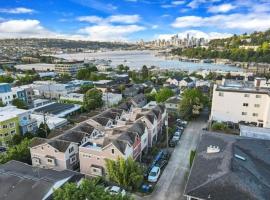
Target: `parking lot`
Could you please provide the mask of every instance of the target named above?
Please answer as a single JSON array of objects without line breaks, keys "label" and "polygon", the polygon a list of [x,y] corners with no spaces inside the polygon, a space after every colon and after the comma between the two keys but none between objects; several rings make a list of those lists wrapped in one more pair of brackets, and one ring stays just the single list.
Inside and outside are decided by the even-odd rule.
[{"label": "parking lot", "polygon": [[169,162],[162,174],[152,194],[145,197],[136,197],[136,199],[146,199],[165,200],[163,199],[170,200],[176,200],[183,199],[183,193],[185,186],[186,181],[189,170],[189,157],[191,149],[195,149],[199,140],[199,134],[202,129],[206,126],[206,122],[207,116],[202,116],[194,121],[190,122],[181,137],[181,139],[177,145],[174,149]]}]

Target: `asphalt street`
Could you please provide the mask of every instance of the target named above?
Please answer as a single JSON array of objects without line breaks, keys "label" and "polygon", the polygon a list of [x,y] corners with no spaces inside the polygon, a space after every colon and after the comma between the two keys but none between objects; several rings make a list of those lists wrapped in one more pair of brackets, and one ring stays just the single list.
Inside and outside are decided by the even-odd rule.
[{"label": "asphalt street", "polygon": [[200,131],[206,126],[206,117],[202,116],[196,120],[189,123],[182,136],[177,146],[175,147],[168,164],[164,170],[152,194],[148,196],[144,197],[138,197],[135,199],[141,200],[145,199],[146,200],[180,200],[185,199],[183,196],[184,191],[189,171],[190,170],[189,165],[189,159],[190,151],[196,149],[199,139],[200,135]]}]

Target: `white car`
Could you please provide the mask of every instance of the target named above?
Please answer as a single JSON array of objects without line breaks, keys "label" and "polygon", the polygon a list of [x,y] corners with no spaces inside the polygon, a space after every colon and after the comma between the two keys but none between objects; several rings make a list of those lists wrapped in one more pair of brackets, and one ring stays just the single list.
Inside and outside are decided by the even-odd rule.
[{"label": "white car", "polygon": [[148,181],[151,182],[157,182],[160,175],[160,168],[156,166],[154,166],[151,170],[148,176]]},{"label": "white car", "polygon": [[116,195],[121,194],[122,196],[122,197],[126,195],[126,191],[123,189],[117,186],[110,186],[108,187],[107,188],[106,186],[105,191],[107,191],[112,195]]}]

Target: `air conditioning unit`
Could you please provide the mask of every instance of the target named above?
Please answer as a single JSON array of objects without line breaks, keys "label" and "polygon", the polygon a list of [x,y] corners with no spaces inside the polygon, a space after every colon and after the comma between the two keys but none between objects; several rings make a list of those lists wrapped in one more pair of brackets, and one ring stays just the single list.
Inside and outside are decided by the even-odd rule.
[{"label": "air conditioning unit", "polygon": [[210,154],[212,153],[216,153],[220,152],[220,148],[217,146],[216,146],[211,145],[207,147],[207,153]]}]

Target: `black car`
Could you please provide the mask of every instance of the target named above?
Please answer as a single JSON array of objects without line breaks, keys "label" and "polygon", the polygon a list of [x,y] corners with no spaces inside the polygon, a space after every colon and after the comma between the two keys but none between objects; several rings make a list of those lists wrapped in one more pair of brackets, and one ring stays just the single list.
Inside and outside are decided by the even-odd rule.
[{"label": "black car", "polygon": [[169,142],[169,147],[175,147],[177,143],[175,142],[177,141],[171,140]]}]

